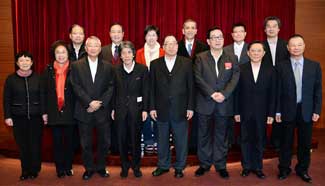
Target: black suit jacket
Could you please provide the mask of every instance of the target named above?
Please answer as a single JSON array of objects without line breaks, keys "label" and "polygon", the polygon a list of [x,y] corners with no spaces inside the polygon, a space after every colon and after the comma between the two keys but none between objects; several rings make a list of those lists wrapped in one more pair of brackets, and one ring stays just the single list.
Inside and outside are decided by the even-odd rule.
[{"label": "black suit jacket", "polygon": [[[248,62],[249,60],[249,58],[247,54],[247,48],[248,44],[245,42],[240,56],[239,60],[238,60],[239,64],[243,64]],[[224,46],[224,52],[228,53],[232,55],[235,55],[234,48],[234,43],[233,43],[229,45],[228,44],[225,48]],[[238,56],[236,57],[238,58]]]},{"label": "black suit jacket", "polygon": [[251,118],[252,117],[261,122],[266,121],[268,116],[274,117],[275,113],[276,95],[276,73],[274,67],[268,67],[267,64],[262,63],[259,72],[256,83],[254,79],[251,62],[249,62],[244,64],[240,65],[240,77],[236,88],[235,97],[235,110],[236,114],[240,115],[243,121]]},{"label": "black suit jacket", "polygon": [[116,64],[120,64],[121,62],[119,56],[116,61],[114,58],[112,52],[112,44],[108,44],[110,45],[103,46],[101,51],[100,58],[104,59],[103,60],[115,65]]},{"label": "black suit jacket", "polygon": [[[130,74],[126,74],[122,64],[117,65],[115,69],[116,78],[115,79],[115,88],[113,100],[113,104],[115,112],[115,118],[118,120],[123,120],[126,116],[128,112],[131,114],[133,119],[140,119],[142,111],[148,111],[149,95],[149,76],[147,67],[141,64],[135,63],[134,69]],[[128,111],[132,111],[131,113]]]},{"label": "black suit jacket", "polygon": [[[312,118],[312,113],[321,114],[322,98],[322,74],[320,64],[311,60],[304,58],[303,72],[302,79],[302,102],[301,100],[302,108],[302,116],[305,122],[310,122]],[[293,121],[296,116],[297,105],[296,100],[296,86],[293,69],[290,60],[285,60],[278,64],[277,69],[279,82],[278,83],[277,113],[281,113],[282,120],[287,121]]]},{"label": "black suit jacket", "polygon": [[[219,73],[218,78],[216,74],[215,62],[210,50],[198,54],[195,63],[194,67],[194,71],[195,81],[197,89],[196,94],[196,111],[199,113],[208,115],[212,113],[216,107],[218,114],[222,116],[229,116],[233,115],[234,109],[233,91],[234,91],[237,84],[239,78],[240,72],[237,60],[235,55],[231,55],[224,52],[223,53],[218,62],[218,67]],[[215,92],[221,92],[225,97],[225,101],[222,103],[218,103],[213,100],[210,96]],[[224,67],[228,66],[227,69]]]},{"label": "black suit jacket", "polygon": [[197,54],[205,51],[209,49],[207,45],[204,43],[196,39],[194,41],[194,45],[193,43],[191,55],[189,55],[187,51],[187,47],[185,46],[185,42],[186,43],[184,39],[183,39],[178,42],[178,51],[177,55],[185,57],[192,59],[192,60],[194,64],[195,59]]},{"label": "black suit jacket", "polygon": [[[289,53],[287,49],[287,42],[285,40],[278,38],[276,49],[276,53],[275,66],[277,66],[279,62],[289,59]],[[263,43],[265,47],[265,52],[266,52],[263,58],[263,62],[268,64],[269,66],[273,66],[272,57],[272,56],[269,45],[266,39]]]},{"label": "black suit jacket", "polygon": [[193,81],[192,64],[191,60],[181,56],[177,56],[176,59],[175,64],[171,72],[168,71],[164,57],[159,58],[151,62],[150,67],[150,110],[157,110],[158,121],[166,122],[170,120],[170,119],[177,122],[179,121],[186,120],[186,110],[194,110],[194,92]]},{"label": "black suit jacket", "polygon": [[[86,123],[91,121],[91,120],[94,115],[98,122],[104,122],[108,120],[111,107],[110,102],[113,94],[114,86],[114,73],[112,65],[98,58],[98,63],[97,70],[95,78],[95,82],[93,82],[89,65],[88,58],[86,57],[76,62],[71,65],[72,69],[71,74],[71,81],[76,98],[76,102],[74,115],[77,120],[81,121]],[[102,101],[102,107],[96,111],[92,113],[87,113],[87,108],[89,107],[89,103],[94,100],[98,100]]]}]

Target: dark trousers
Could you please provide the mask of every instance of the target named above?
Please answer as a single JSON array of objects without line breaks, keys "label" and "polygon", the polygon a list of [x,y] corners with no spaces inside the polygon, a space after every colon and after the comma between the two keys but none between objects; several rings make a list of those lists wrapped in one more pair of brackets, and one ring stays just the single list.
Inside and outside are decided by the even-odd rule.
[{"label": "dark trousers", "polygon": [[70,170],[72,169],[73,158],[74,152],[74,141],[75,141],[74,137],[75,129],[75,125],[62,125],[58,126],[51,126],[53,134],[53,143],[54,159],[57,173],[58,172]]},{"label": "dark trousers", "polygon": [[[117,116],[117,120],[115,122],[117,123],[118,141],[118,145],[120,154],[121,164],[122,169],[126,170],[130,167],[132,167],[132,169],[139,169],[140,167],[141,153],[141,148],[140,144],[141,140],[141,115],[139,115],[135,119],[135,114],[131,114],[132,111],[129,111],[125,117],[126,118],[120,119],[119,120]],[[131,151],[132,160],[130,161],[128,157],[129,147],[131,147],[130,153]]]},{"label": "dark trousers", "polygon": [[190,130],[189,135],[189,142],[188,146],[189,150],[189,153],[193,153],[193,154],[197,152],[197,147],[198,131],[198,118],[197,113],[194,113],[193,117],[192,117]]},{"label": "dark trousers", "polygon": [[[82,150],[82,157],[84,166],[87,171],[92,171],[105,169],[106,165],[106,157],[108,153],[110,144],[110,125],[109,121],[100,123],[94,119],[88,123],[86,123],[79,121],[79,129],[80,139]],[[94,163],[93,148],[93,129],[96,129],[97,145],[97,150],[96,157],[97,161],[96,164]]]},{"label": "dark trousers", "polygon": [[110,119],[111,126],[110,133],[110,137],[111,143],[110,150],[112,154],[117,154],[119,153],[118,146],[117,128],[117,123],[114,121]]},{"label": "dark trousers", "polygon": [[288,171],[290,170],[292,155],[292,151],[294,139],[295,128],[297,128],[298,145],[297,152],[297,156],[298,162],[295,168],[295,172],[302,173],[307,172],[310,164],[310,155],[312,136],[312,122],[305,122],[302,117],[301,108],[301,104],[298,104],[296,118],[294,121],[284,121],[280,124],[282,131],[280,150],[279,155],[279,163],[278,167],[280,171]]},{"label": "dark trousers", "polygon": [[142,130],[144,143],[146,145],[152,145],[157,142],[157,126],[156,122],[149,117],[144,122]]},{"label": "dark trousers", "polygon": [[229,130],[228,128],[231,122],[230,121],[231,118],[227,116],[225,117],[214,114],[209,115],[199,114],[198,112],[198,148],[197,152],[198,158],[200,162],[200,166],[207,169],[212,165],[214,165],[216,170],[226,169],[226,162],[228,150],[228,139],[229,141],[228,134]]},{"label": "dark trousers", "polygon": [[41,149],[42,129],[42,125],[43,127],[41,116],[33,116],[29,119],[26,117],[17,117],[19,116],[11,118],[13,119],[13,132],[15,140],[18,146],[20,152],[20,156],[22,172],[27,173],[38,173],[41,169]]},{"label": "dark trousers", "polygon": [[170,131],[172,131],[176,154],[176,161],[174,165],[174,168],[178,170],[182,170],[186,167],[187,154],[188,148],[187,150],[188,134],[188,124],[187,120],[179,121],[178,122],[170,120],[169,122],[162,122],[157,120],[158,136],[158,167],[164,169],[169,169],[171,164],[171,155],[169,143]]},{"label": "dark trousers", "polygon": [[258,121],[254,118],[248,118],[247,120],[243,120],[240,125],[241,131],[241,143],[242,161],[241,161],[243,169],[254,170],[262,170],[263,168],[263,153],[265,145],[266,139],[266,121],[264,120]]}]

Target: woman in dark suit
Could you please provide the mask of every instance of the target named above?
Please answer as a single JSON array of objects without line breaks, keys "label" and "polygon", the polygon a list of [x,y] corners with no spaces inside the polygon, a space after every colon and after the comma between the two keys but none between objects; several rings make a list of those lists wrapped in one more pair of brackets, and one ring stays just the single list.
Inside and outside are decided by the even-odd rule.
[{"label": "woman in dark suit", "polygon": [[70,79],[70,68],[69,55],[67,45],[64,41],[59,40],[52,44],[51,53],[54,60],[51,64],[49,64],[42,75],[42,89],[44,93],[42,100],[44,107],[42,113],[47,125],[52,129],[53,135],[54,159],[56,167],[57,177],[62,178],[66,176],[72,176],[73,174],[72,166],[74,150],[73,141],[73,134],[75,122],[73,118],[74,104],[74,99]]},{"label": "woman in dark suit", "polygon": [[12,127],[15,140],[19,148],[22,172],[19,180],[24,180],[28,178],[33,179],[37,177],[41,167],[41,148],[42,126],[42,122],[40,100],[41,91],[40,90],[40,77],[32,71],[33,57],[28,51],[18,53],[15,57],[16,65],[18,66],[18,70],[14,73],[9,75],[6,80],[4,87],[4,94],[3,98],[4,108],[4,116],[6,125]]},{"label": "woman in dark suit", "polygon": [[[141,150],[140,143],[142,122],[147,119],[148,97],[148,72],[147,67],[134,61],[135,55],[135,49],[133,44],[128,41],[120,43],[119,49],[119,53],[122,63],[115,67],[116,73],[115,92],[113,102],[112,118],[117,123],[118,141],[119,150],[120,154],[122,171],[121,171],[120,175],[123,179],[128,176],[128,170],[131,166],[135,177],[141,177],[142,175],[140,170]],[[129,143],[131,147],[130,151],[132,156],[131,160],[128,159]]]}]

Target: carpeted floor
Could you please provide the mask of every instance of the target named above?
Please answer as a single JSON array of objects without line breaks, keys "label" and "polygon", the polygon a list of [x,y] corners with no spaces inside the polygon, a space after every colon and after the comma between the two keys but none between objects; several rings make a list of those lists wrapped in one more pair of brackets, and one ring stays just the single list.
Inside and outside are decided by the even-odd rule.
[{"label": "carpeted floor", "polygon": [[[277,158],[264,160],[264,171],[267,176],[266,180],[261,180],[252,174],[245,178],[240,176],[241,167],[240,163],[231,163],[227,164],[230,175],[230,180],[222,180],[217,173],[213,169],[205,175],[201,177],[195,177],[194,172],[198,166],[190,166],[185,169],[185,176],[181,179],[173,178],[174,171],[171,169],[169,173],[159,177],[154,177],[150,174],[156,167],[143,167],[142,169],[144,176],[139,179],[134,177],[131,170],[129,173],[129,177],[126,179],[119,178],[120,168],[116,166],[112,167],[107,167],[111,175],[109,178],[102,178],[96,175],[91,179],[87,181],[83,181],[81,178],[84,170],[81,165],[74,165],[75,176],[61,179],[56,178],[54,163],[42,163],[42,170],[38,178],[34,180],[23,181],[19,181],[20,171],[20,165],[19,160],[0,156],[0,186],[107,186],[127,186],[125,185],[136,186],[140,185],[147,186],[163,186],[167,185],[184,186],[212,186],[216,185],[221,186],[299,186],[305,186],[309,185],[318,186],[325,185],[323,180],[325,176],[325,129],[315,129],[313,136],[319,140],[318,150],[313,151],[311,167],[309,172],[313,179],[313,183],[309,184],[304,182],[293,173],[285,180],[281,181],[277,179]],[[294,166],[296,161],[295,157],[292,165]]]}]

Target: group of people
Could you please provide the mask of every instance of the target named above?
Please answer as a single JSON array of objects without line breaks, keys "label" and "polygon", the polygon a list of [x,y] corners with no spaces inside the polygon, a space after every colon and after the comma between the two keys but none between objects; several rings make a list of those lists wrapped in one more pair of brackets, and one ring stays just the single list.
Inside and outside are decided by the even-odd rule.
[{"label": "group of people", "polygon": [[[171,165],[175,170],[174,175],[177,179],[183,177],[188,151],[196,151],[199,161],[199,167],[195,172],[195,176],[203,176],[213,165],[221,178],[228,179],[229,175],[226,164],[230,135],[235,122],[240,124],[240,140],[243,170],[240,174],[245,177],[252,173],[263,180],[266,176],[263,172],[263,152],[266,142],[266,132],[267,124],[273,124],[273,144],[279,152],[279,180],[287,179],[291,172],[292,149],[294,138],[294,130],[298,127],[298,145],[296,173],[303,181],[311,182],[312,178],[308,174],[313,123],[318,121],[322,103],[322,81],[320,64],[304,57],[305,44],[303,36],[295,34],[290,37],[287,42],[277,37],[281,27],[281,21],[275,16],[265,18],[264,29],[267,37],[266,41],[245,42],[246,28],[244,24],[238,23],[233,25],[232,32],[233,43],[224,47],[224,35],[220,27],[213,27],[208,30],[206,37],[207,45],[195,38],[197,31],[197,23],[191,19],[185,20],[182,31],[184,36],[179,42],[173,35],[165,36],[162,49],[158,42],[159,28],[150,24],[144,31],[145,41],[144,47],[136,51],[134,45],[129,41],[123,41],[124,31],[122,25],[118,23],[112,24],[109,32],[112,44],[102,47],[100,39],[92,35],[85,40],[85,30],[79,25],[73,25],[70,30],[71,44],[67,45],[64,41],[60,40],[53,43],[51,50],[53,60],[40,76],[31,70],[33,58],[29,52],[21,52],[16,55],[17,71],[7,77],[4,90],[4,103],[5,123],[13,128],[14,136],[20,150],[22,171],[21,180],[36,178],[41,168],[41,141],[43,124],[52,128],[53,136],[54,159],[58,178],[73,175],[72,164],[75,147],[73,141],[77,128],[79,132],[83,163],[85,168],[82,178],[88,181],[96,171],[101,177],[108,177],[109,173],[106,169],[106,157],[111,149],[119,150],[121,162],[120,178],[126,178],[131,168],[135,177],[141,177],[141,134],[150,146],[157,148],[158,164],[152,175],[159,176],[169,171]],[[170,134],[171,132],[176,153],[176,162],[171,163]],[[96,129],[97,146],[96,163],[93,151],[93,129]],[[188,120],[193,121],[189,130]]]}]

